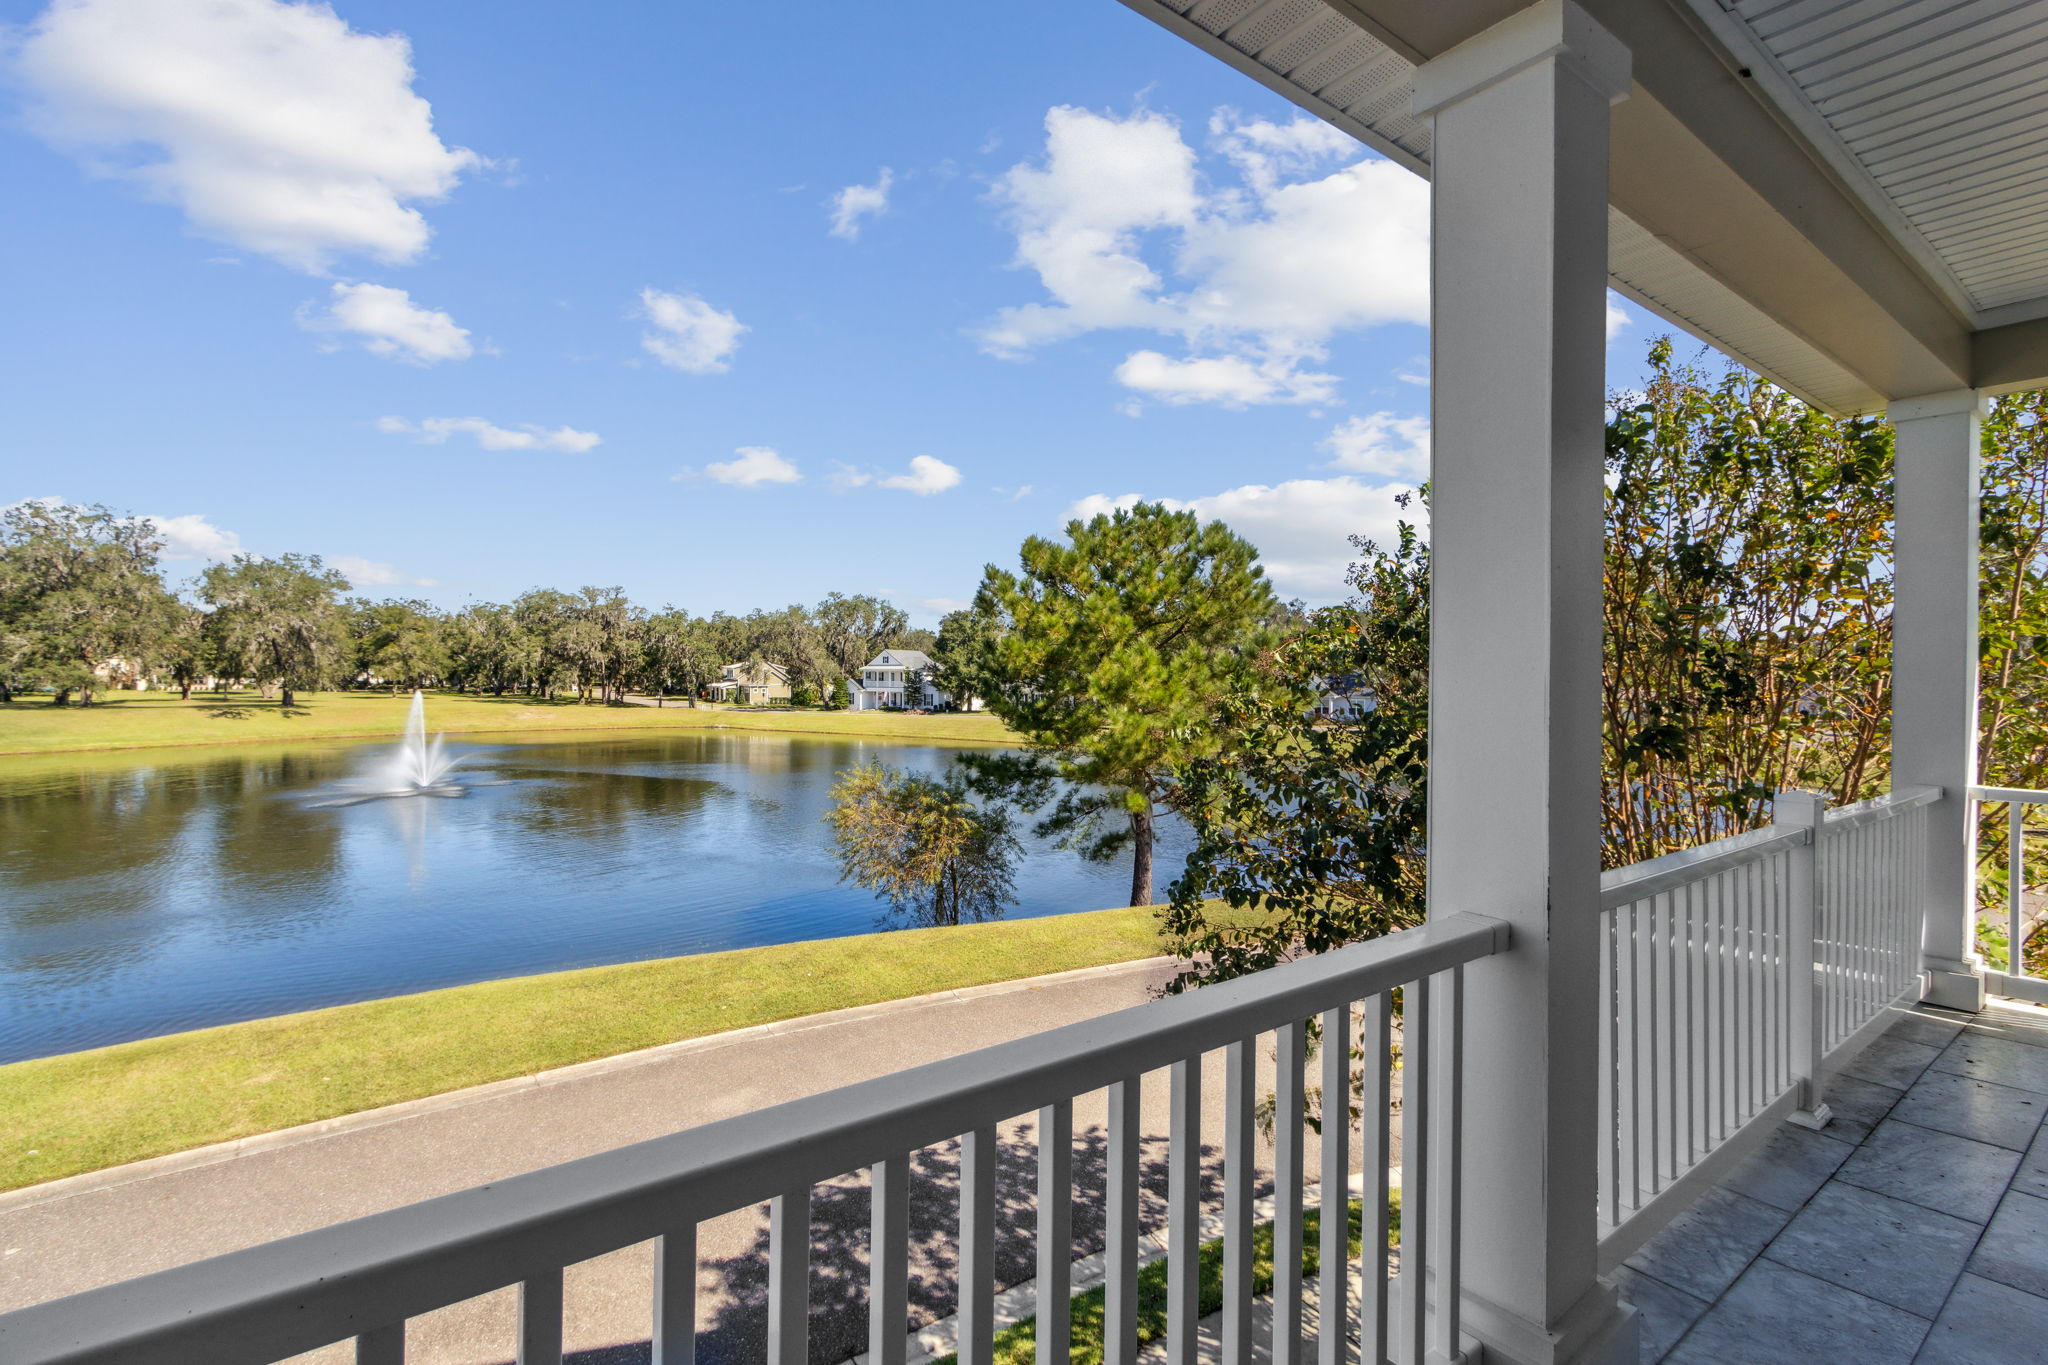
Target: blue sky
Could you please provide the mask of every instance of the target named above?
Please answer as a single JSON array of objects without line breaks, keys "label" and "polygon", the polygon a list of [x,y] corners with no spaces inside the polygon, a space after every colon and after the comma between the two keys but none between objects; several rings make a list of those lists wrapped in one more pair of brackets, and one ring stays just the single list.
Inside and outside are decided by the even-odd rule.
[{"label": "blue sky", "polygon": [[[159,518],[183,576],[229,551],[321,553],[370,594],[501,600],[532,586],[622,585],[638,601],[705,612],[814,601],[828,591],[887,593],[922,621],[971,596],[985,562],[1012,563],[1019,540],[1131,495],[1180,500],[1253,538],[1283,593],[1332,599],[1353,532],[1385,534],[1427,448],[1423,185],[1111,0],[1050,0],[1029,6],[601,4],[82,0],[44,6],[3,1],[0,239],[11,263],[0,348],[10,398],[0,502],[54,496]],[[1609,382],[1631,384],[1654,319],[1617,303]]]}]

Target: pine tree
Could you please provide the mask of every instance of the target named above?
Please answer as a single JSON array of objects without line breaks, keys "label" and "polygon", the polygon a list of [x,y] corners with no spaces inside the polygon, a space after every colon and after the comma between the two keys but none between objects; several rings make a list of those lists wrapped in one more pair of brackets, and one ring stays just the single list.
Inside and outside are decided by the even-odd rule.
[{"label": "pine tree", "polygon": [[1217,705],[1243,679],[1275,601],[1252,546],[1217,521],[1204,525],[1193,513],[1142,504],[1066,526],[1066,545],[1033,536],[1022,545],[1018,574],[988,566],[976,603],[998,634],[987,699],[994,712],[1036,747],[1023,754],[972,755],[968,760],[977,788],[1034,812],[1050,808],[1036,828],[1095,860],[1109,860],[1128,846],[1132,852],[1131,905],[1152,904],[1154,823],[1177,769],[1221,751],[1228,732],[1215,723]]}]

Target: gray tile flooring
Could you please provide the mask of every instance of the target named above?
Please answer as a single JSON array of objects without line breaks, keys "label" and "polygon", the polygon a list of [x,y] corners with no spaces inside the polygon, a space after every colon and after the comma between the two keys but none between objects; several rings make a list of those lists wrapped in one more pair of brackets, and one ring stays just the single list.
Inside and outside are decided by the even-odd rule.
[{"label": "gray tile flooring", "polygon": [[1614,1280],[1640,1317],[1644,1365],[1755,1365],[1822,1360],[1931,1365],[2048,1359],[2048,1017],[2048,1009],[1997,1001],[1978,1017],[1925,1008],[1905,1015],[1853,1065],[1828,1096],[1836,1118],[1820,1133],[1784,1124],[1750,1160],[1630,1258]]}]

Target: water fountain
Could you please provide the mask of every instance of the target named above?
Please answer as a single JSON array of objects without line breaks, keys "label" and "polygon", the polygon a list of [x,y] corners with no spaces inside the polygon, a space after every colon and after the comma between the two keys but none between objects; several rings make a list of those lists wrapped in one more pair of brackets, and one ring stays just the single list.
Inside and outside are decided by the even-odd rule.
[{"label": "water fountain", "polygon": [[403,742],[384,762],[364,777],[338,784],[336,797],[316,803],[329,806],[345,805],[374,800],[418,796],[457,797],[464,795],[468,787],[450,775],[459,760],[442,754],[443,735],[427,739],[423,693],[413,691]]}]

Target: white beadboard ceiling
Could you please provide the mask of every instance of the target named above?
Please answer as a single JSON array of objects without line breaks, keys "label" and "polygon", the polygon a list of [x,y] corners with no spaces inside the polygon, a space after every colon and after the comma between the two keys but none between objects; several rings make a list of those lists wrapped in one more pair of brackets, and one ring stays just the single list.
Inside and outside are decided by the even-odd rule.
[{"label": "white beadboard ceiling", "polygon": [[1894,228],[1902,226],[1922,263],[1936,266],[1979,316],[2048,296],[2048,17],[2048,0],[1693,0],[1711,27],[1737,54],[1765,66],[1766,89],[1840,169],[1844,159],[1854,167],[1848,181]]},{"label": "white beadboard ceiling", "polygon": [[[1756,83],[1756,92],[1791,126],[1972,329],[2048,313],[2048,0],[1630,0],[1686,8]],[[1413,63],[1323,0],[1122,0],[1128,5],[1409,168],[1428,173],[1429,128],[1410,114]],[[1611,219],[1610,268],[1616,288],[1673,322],[1796,391],[1836,410],[1873,410],[1885,399],[1830,355],[1618,211]]]}]

